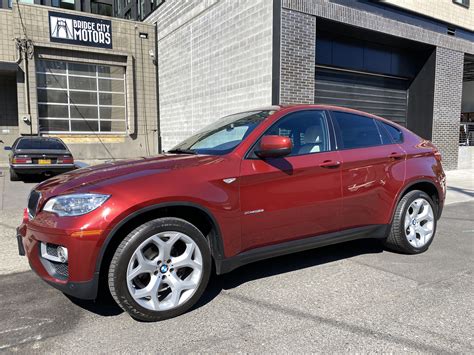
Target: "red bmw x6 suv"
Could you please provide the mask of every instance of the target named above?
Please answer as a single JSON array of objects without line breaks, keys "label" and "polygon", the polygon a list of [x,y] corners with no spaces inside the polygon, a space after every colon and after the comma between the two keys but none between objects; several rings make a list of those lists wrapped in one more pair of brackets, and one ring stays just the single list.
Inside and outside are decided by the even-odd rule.
[{"label": "red bmw x6 suv", "polygon": [[445,197],[445,178],[439,153],[434,145],[393,122],[358,111],[323,105],[299,105],[284,107],[278,106],[231,115],[216,121],[161,156],[116,162],[81,169],[54,177],[36,186],[30,195],[23,222],[17,232],[20,254],[26,254],[33,270],[48,283],[66,293],[79,298],[94,300],[102,290],[99,286],[102,279],[118,304],[134,318],[151,321],[169,318],[185,312],[199,299],[207,285],[214,264],[216,274],[222,274],[253,261],[316,247],[362,238],[379,238],[390,249],[405,253],[414,254],[426,251],[433,240]]}]

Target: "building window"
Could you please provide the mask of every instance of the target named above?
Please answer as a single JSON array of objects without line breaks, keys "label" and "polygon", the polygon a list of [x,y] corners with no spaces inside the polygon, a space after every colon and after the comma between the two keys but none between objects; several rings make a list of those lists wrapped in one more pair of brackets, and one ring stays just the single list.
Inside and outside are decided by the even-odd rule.
[{"label": "building window", "polygon": [[469,8],[470,4],[470,0],[453,0],[453,3],[463,6],[467,8]]},{"label": "building window", "polygon": [[125,82],[125,67],[56,61],[37,60],[37,92],[39,127],[40,132],[47,133],[77,133],[82,134],[95,133],[110,134],[108,133],[122,134],[126,132],[126,105]]},{"label": "building window", "polygon": [[91,2],[91,13],[106,16],[112,16],[112,5],[110,4],[100,2],[93,0]]},{"label": "building window", "polygon": [[60,6],[61,8],[74,10],[75,8],[75,0],[60,0]]}]

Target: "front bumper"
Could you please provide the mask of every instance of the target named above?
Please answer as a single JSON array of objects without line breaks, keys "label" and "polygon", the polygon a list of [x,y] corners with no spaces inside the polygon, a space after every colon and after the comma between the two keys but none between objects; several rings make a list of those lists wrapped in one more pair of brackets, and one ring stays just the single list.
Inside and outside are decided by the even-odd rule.
[{"label": "front bumper", "polygon": [[99,278],[99,274],[95,272],[93,279],[88,281],[80,282],[74,282],[58,283],[50,280],[44,279],[47,283],[64,293],[79,299],[89,300],[93,300],[97,298],[98,292]]},{"label": "front bumper", "polygon": [[[79,299],[97,299],[99,280],[99,273],[93,269],[88,270],[87,265],[95,266],[95,262],[94,248],[87,248],[87,242],[82,244],[82,240],[78,241],[69,236],[53,235],[50,234],[46,235],[34,230],[28,229],[23,225],[17,229],[17,239],[19,255],[26,255],[33,271],[47,283],[65,293]],[[41,243],[51,243],[64,246],[74,251],[65,265],[60,265],[67,270],[66,274],[60,274],[54,267],[53,263],[45,259],[41,254]],[[87,260],[94,260],[94,262],[87,263]],[[88,247],[92,247],[91,243]]]}]

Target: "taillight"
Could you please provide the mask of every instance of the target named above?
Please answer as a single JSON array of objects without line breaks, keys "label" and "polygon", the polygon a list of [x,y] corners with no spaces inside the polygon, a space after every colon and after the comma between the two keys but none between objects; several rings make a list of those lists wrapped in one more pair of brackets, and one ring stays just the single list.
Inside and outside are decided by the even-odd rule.
[{"label": "taillight", "polygon": [[69,156],[62,156],[64,157],[59,157],[57,162],[60,164],[73,164],[74,162],[74,161],[73,157]]},{"label": "taillight", "polygon": [[434,155],[436,160],[439,162],[443,161],[442,160],[442,157],[440,152],[439,151],[435,151]]},{"label": "taillight", "polygon": [[22,156],[15,156],[14,158],[13,156],[12,163],[15,164],[31,164],[32,162],[31,158],[30,157]]},{"label": "taillight", "polygon": [[28,209],[26,208],[24,208],[23,215],[23,223],[26,223],[29,219]]}]

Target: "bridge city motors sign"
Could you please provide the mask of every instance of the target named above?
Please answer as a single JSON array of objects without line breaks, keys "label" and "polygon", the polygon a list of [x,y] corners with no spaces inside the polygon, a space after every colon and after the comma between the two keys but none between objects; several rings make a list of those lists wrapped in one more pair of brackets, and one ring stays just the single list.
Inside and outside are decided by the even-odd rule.
[{"label": "bridge city motors sign", "polygon": [[60,13],[49,11],[49,19],[50,39],[52,42],[56,42],[79,45],[103,48],[112,48],[112,25],[110,20],[67,14],[68,13]]}]

